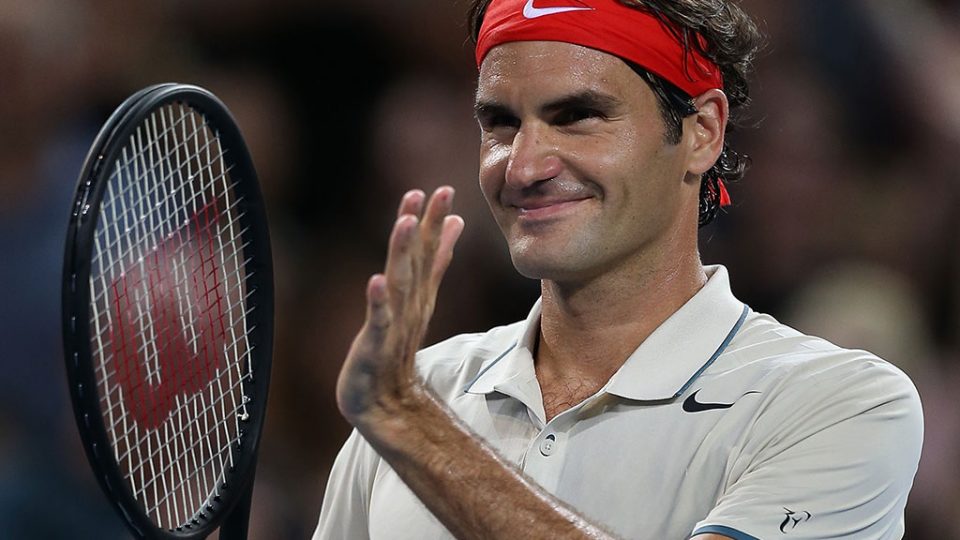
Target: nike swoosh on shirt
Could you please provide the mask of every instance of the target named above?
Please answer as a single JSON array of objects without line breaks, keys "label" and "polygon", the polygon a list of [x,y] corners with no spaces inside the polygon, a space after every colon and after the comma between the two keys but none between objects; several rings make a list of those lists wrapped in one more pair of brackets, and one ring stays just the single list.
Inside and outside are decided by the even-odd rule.
[{"label": "nike swoosh on shirt", "polygon": [[531,19],[559,13],[574,11],[592,10],[595,8],[587,7],[576,7],[572,6],[566,7],[556,7],[538,8],[534,6],[534,0],[528,0],[524,6],[523,11],[524,18]]},{"label": "nike swoosh on shirt", "polygon": [[[706,411],[710,410],[727,409],[733,406],[736,402],[730,403],[703,403],[696,400],[696,395],[700,392],[700,388],[684,400],[682,407],[684,411],[690,413]],[[751,394],[756,394],[761,393],[758,391],[751,391],[744,394],[741,397]]]}]

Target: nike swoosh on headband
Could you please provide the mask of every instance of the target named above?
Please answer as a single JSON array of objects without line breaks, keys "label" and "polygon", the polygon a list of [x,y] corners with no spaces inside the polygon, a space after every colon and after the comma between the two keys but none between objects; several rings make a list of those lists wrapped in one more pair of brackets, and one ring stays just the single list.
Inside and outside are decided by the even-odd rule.
[{"label": "nike swoosh on headband", "polygon": [[560,13],[574,11],[592,10],[595,8],[587,7],[576,7],[572,6],[568,7],[558,7],[538,8],[534,6],[534,0],[527,0],[527,1],[523,9],[523,16],[528,19],[532,19],[544,16]]}]

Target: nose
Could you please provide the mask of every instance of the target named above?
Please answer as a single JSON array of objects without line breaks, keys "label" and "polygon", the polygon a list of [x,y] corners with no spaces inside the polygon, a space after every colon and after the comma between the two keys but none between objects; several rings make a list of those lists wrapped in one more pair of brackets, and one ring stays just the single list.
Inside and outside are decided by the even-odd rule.
[{"label": "nose", "polygon": [[507,165],[505,177],[506,184],[516,189],[521,189],[532,185],[538,182],[551,179],[559,175],[563,166],[557,147],[551,140],[548,126],[525,123],[517,132],[514,137]]}]

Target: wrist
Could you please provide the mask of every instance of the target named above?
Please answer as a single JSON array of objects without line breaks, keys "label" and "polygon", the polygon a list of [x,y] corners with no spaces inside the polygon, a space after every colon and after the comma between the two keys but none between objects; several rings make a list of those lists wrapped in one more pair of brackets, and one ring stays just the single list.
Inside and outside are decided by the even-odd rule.
[{"label": "wrist", "polygon": [[374,404],[361,413],[347,419],[370,443],[376,446],[391,445],[399,442],[416,431],[417,424],[430,416],[431,410],[438,407],[435,398],[420,382],[415,382],[402,391],[378,398]]}]

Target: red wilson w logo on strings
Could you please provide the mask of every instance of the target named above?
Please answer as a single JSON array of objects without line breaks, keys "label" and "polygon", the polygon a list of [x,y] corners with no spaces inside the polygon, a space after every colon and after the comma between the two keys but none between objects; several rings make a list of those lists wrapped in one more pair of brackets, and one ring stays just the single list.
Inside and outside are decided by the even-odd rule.
[{"label": "red wilson w logo on strings", "polygon": [[176,231],[140,260],[133,264],[112,282],[113,308],[117,323],[111,330],[113,362],[126,410],[142,429],[155,429],[167,419],[177,404],[200,392],[217,378],[219,371],[225,368],[225,348],[228,344],[223,269],[217,253],[215,201],[210,201],[192,215],[187,225]]}]

